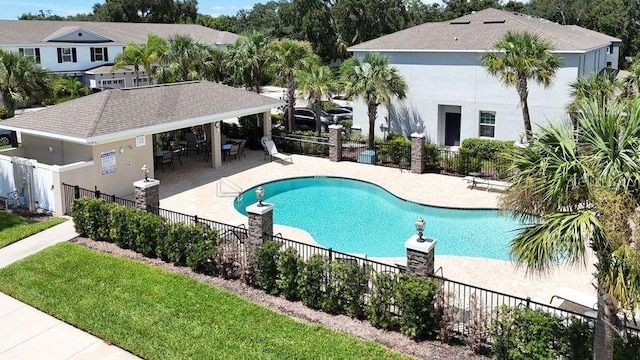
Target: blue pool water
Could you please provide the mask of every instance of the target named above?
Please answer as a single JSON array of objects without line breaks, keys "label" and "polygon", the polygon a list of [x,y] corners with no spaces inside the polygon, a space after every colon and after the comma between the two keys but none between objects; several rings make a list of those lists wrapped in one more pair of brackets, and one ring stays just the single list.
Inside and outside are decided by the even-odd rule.
[{"label": "blue pool water", "polygon": [[[262,184],[265,191],[264,201],[275,205],[273,222],[303,229],[310,233],[319,244],[342,252],[364,254],[375,257],[406,257],[404,243],[415,231],[415,222],[418,216],[422,216],[426,223],[424,236],[437,239],[436,255],[455,255],[508,260],[508,244],[522,224],[511,216],[504,216],[493,210],[474,210],[443,208],[427,206],[400,199],[377,185],[355,180],[330,177],[305,177],[288,179]],[[255,187],[244,192],[241,198],[235,200],[235,209],[246,216],[246,206],[256,202]]]}]

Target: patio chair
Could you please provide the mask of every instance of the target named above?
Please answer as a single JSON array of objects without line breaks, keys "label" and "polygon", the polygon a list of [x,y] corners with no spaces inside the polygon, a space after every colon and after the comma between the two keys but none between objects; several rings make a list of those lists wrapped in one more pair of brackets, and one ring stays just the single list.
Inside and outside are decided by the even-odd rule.
[{"label": "patio chair", "polygon": [[239,154],[245,157],[246,159],[246,155],[245,151],[244,151],[247,140],[245,139],[244,139],[240,141],[239,148]]},{"label": "patio chair", "polygon": [[273,161],[273,158],[279,159],[284,163],[285,160],[290,162],[291,164],[293,163],[291,155],[285,154],[278,151],[274,142],[265,138],[262,138],[267,140],[263,141],[263,145],[265,149],[265,158],[267,154],[268,155],[270,156],[271,161]]},{"label": "patio chair", "polygon": [[240,146],[236,144],[235,144],[231,146],[231,148],[228,153],[227,156],[229,158],[233,157],[235,159],[240,159],[238,155],[239,155],[239,150]]},{"label": "patio chair", "polygon": [[164,169],[165,163],[173,169],[174,168],[173,161],[173,152],[171,151],[167,151],[163,153],[161,161],[161,170],[164,171]]},{"label": "patio chair", "polygon": [[186,146],[185,151],[187,156],[188,156],[190,151],[197,151],[195,152],[199,154],[199,149],[196,137],[195,136],[192,132],[188,132],[186,136]]},{"label": "patio chair", "polygon": [[174,159],[178,160],[181,166],[183,165],[181,161],[181,159],[182,147],[178,146],[173,148],[172,149],[173,155],[173,159]]}]

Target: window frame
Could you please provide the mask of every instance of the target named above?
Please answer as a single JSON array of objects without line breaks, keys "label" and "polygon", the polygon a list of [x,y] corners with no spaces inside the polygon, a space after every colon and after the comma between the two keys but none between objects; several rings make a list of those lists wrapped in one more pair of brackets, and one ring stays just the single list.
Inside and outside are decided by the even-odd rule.
[{"label": "window frame", "polygon": [[[480,138],[482,138],[495,139],[496,121],[496,112],[494,111],[480,110],[479,113],[479,132],[478,134]],[[488,127],[492,129],[493,129],[492,134],[492,136],[484,135],[483,134],[483,127]],[[484,121],[486,118],[482,116],[486,114],[491,115],[493,118],[493,123],[483,123],[483,119]]]},{"label": "window frame", "polygon": [[[62,63],[71,62],[73,62],[73,52],[71,47],[62,47],[61,50],[61,55]],[[65,53],[65,50],[69,51],[68,52],[68,54]],[[68,61],[67,59],[66,57],[68,57]]]}]

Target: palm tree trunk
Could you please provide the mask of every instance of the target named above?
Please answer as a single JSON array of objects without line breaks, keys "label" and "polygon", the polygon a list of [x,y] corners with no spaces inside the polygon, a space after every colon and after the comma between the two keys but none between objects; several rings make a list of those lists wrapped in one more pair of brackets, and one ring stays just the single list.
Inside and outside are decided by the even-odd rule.
[{"label": "palm tree trunk", "polygon": [[136,87],[139,86],[140,86],[139,66],[138,64],[135,64],[134,67],[135,76],[136,80]]},{"label": "palm tree trunk", "polygon": [[377,104],[373,103],[368,103],[368,108],[369,126],[368,147],[370,150],[374,149],[375,126],[375,122],[377,115]]},{"label": "palm tree trunk", "polygon": [[315,122],[316,126],[317,136],[321,136],[321,130],[322,126],[321,119],[320,115],[322,110],[322,104],[321,99],[319,96],[315,99],[314,103],[315,107]]},{"label": "palm tree trunk", "polygon": [[11,118],[14,117],[15,113],[15,108],[16,106],[15,101],[11,96],[11,95],[8,90],[2,92],[2,101],[4,105],[7,117],[7,118]]},{"label": "palm tree trunk", "polygon": [[519,94],[524,124],[525,130],[525,139],[528,143],[531,138],[532,128],[529,111],[527,97],[528,99],[528,87],[526,78],[519,80],[517,87],[518,93]]},{"label": "palm tree trunk", "polygon": [[617,316],[617,309],[611,298],[607,296],[604,289],[599,286],[598,291],[598,313],[595,328],[593,350],[593,360],[607,360],[613,358],[614,329],[611,326],[619,326],[619,320]]},{"label": "palm tree trunk", "polygon": [[287,86],[287,104],[288,102],[287,110],[288,128],[290,131],[294,130],[295,125],[294,122],[294,118],[295,96],[295,82],[293,74],[288,74],[286,78]]}]

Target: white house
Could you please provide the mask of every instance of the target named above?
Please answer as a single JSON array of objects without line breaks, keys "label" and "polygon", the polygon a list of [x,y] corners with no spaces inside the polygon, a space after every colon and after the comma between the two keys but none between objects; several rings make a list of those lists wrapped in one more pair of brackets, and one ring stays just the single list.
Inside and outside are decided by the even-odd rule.
[{"label": "white house", "polygon": [[[563,60],[551,87],[544,88],[529,81],[529,109],[534,127],[550,121],[561,121],[569,117],[565,109],[570,100],[570,84],[583,75],[608,68],[617,69],[620,39],[576,26],[565,26],[543,19],[517,13],[493,9],[487,9],[446,22],[426,23],[353,46],[348,49],[357,57],[362,57],[371,52],[376,52],[389,56],[391,64],[397,68],[408,84],[407,98],[403,101],[394,101],[388,111],[380,105],[375,133],[382,134],[382,128],[390,125],[391,131],[406,134],[416,131],[424,131],[431,142],[442,145],[459,145],[464,138],[483,137],[505,140],[517,140],[525,132],[516,88],[503,86],[499,79],[490,75],[481,64],[481,54],[492,50],[495,43],[506,31],[530,32],[550,41],[556,54]],[[355,102],[354,125],[360,126],[364,133],[368,132],[369,124],[365,106],[362,102]]]},{"label": "white house", "polygon": [[[0,48],[6,50],[20,52],[33,58],[51,73],[76,77],[92,88],[117,88],[134,86],[133,69],[122,69],[112,72],[110,66],[128,43],[145,43],[149,34],[154,34],[166,39],[178,34],[185,34],[200,42],[217,46],[225,46],[236,42],[237,34],[215,30],[200,25],[190,24],[115,23],[101,22],[44,21],[26,20],[0,20]],[[141,85],[145,85],[146,75],[141,68]]]}]

